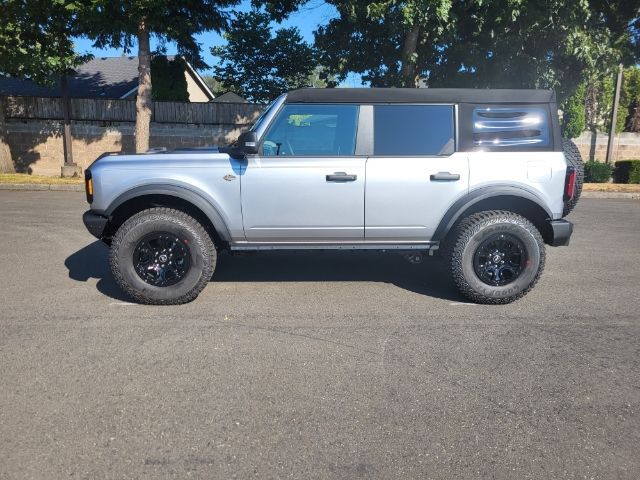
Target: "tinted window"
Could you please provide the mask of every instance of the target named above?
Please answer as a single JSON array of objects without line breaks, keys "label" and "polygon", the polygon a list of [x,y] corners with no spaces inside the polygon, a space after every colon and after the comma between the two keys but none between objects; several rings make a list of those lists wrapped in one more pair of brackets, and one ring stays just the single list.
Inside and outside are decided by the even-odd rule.
[{"label": "tinted window", "polygon": [[549,115],[545,109],[538,107],[485,107],[473,109],[473,141],[475,147],[505,147],[522,146],[547,147],[550,141],[549,128]]},{"label": "tinted window", "polygon": [[374,155],[394,155],[401,156],[424,155],[448,155],[454,152],[454,115],[452,106],[442,105],[379,105],[374,107]]},{"label": "tinted window", "polygon": [[285,105],[276,118],[272,126],[266,134],[262,147],[264,156],[354,156],[356,136],[358,107],[354,105]]}]

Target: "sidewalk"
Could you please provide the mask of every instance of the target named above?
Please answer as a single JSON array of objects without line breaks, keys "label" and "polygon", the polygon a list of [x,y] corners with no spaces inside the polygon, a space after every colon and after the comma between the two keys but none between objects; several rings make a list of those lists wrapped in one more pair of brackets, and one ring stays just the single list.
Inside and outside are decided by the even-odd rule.
[{"label": "sidewalk", "polygon": [[52,191],[73,191],[84,192],[84,184],[37,184],[15,183],[0,183],[0,190],[12,190],[35,191],[51,190]]}]

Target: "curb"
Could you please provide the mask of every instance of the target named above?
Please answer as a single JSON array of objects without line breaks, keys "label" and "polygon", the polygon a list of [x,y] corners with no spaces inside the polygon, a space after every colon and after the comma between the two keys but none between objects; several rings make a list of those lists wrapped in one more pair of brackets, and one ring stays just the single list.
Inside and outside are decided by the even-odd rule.
[{"label": "curb", "polygon": [[0,183],[0,190],[10,190],[33,191],[65,191],[84,192],[84,185],[80,184],[76,185],[72,184],[22,184]]},{"label": "curb", "polygon": [[582,191],[580,198],[605,199],[640,199],[640,192],[612,192],[590,191]]}]

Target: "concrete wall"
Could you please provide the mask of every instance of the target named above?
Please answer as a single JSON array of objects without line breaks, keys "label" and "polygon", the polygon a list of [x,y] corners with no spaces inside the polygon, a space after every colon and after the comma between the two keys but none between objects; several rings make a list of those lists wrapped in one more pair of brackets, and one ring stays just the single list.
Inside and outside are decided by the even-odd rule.
[{"label": "concrete wall", "polygon": [[[9,144],[17,171],[42,175],[59,176],[64,162],[62,135],[62,124],[60,120],[8,119],[7,124]],[[134,152],[134,122],[114,122],[72,121],[72,128],[74,161],[83,168],[91,164],[96,157],[105,152]],[[248,128],[250,124],[187,124],[151,123],[151,147],[164,147],[171,148],[229,144],[236,139],[240,132]],[[593,159],[605,161],[608,135],[586,132],[574,140],[585,160]],[[623,133],[616,136],[614,147],[614,160],[640,159],[640,133]]]},{"label": "concrete wall", "polygon": [[[603,133],[584,132],[578,137],[573,139],[581,153],[583,160],[594,160],[605,161],[608,142],[608,135]],[[613,155],[613,161],[636,159],[640,159],[640,133],[622,133],[615,136]]]},{"label": "concrete wall", "polygon": [[[7,121],[8,139],[16,171],[40,175],[59,176],[64,162],[62,134],[62,122],[55,120],[22,120],[12,119]],[[72,146],[74,161],[84,169],[89,165],[103,152],[134,152],[134,124],[130,122],[93,122],[73,121],[72,126],[73,142]],[[153,123],[151,127],[151,147],[165,147],[169,148],[202,146],[228,144],[235,140],[241,131],[248,128],[248,125],[210,125]]]}]

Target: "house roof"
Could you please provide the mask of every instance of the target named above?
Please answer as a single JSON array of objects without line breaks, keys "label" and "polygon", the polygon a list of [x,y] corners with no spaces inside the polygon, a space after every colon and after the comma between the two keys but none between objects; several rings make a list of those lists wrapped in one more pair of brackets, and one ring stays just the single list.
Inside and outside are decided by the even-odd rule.
[{"label": "house roof", "polygon": [[[68,77],[69,93],[71,97],[84,98],[96,98],[117,99],[125,97],[136,91],[138,84],[138,56],[122,56],[120,57],[96,57],[77,67],[74,75]],[[35,96],[48,96],[57,97],[61,96],[60,84],[59,80],[51,87],[41,86],[30,80],[5,77],[0,77],[0,95]],[[204,82],[187,62],[187,70],[199,82],[201,89]],[[208,96],[214,97],[205,84],[204,89]],[[173,59],[173,55],[166,58]]]},{"label": "house roof", "polygon": [[318,103],[322,102],[339,103],[426,103],[430,102],[437,103],[550,103],[556,101],[555,92],[551,90],[517,89],[466,89],[444,88],[338,88],[316,89],[310,88],[296,90],[289,92],[286,98],[286,103]]}]

